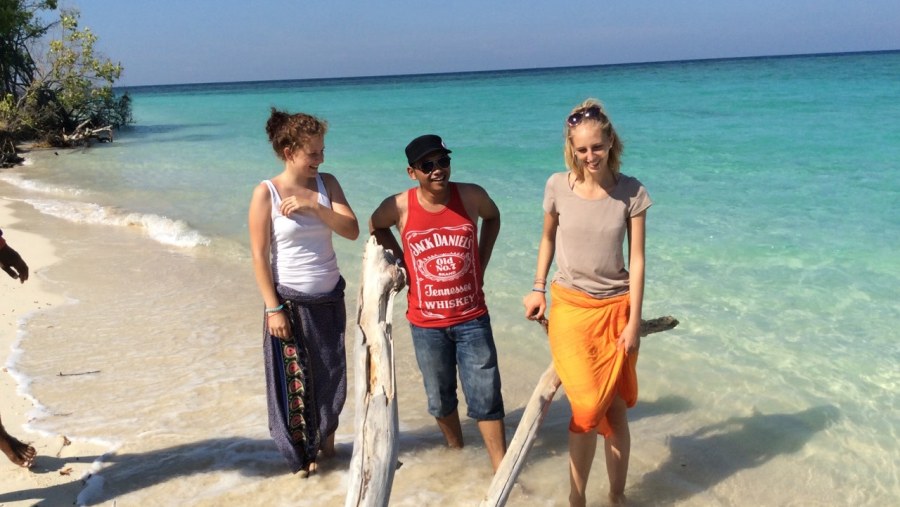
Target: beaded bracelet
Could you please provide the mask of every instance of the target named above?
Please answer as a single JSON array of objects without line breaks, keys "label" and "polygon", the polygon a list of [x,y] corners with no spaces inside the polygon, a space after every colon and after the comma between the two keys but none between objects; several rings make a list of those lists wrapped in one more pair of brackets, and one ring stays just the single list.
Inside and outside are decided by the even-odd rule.
[{"label": "beaded bracelet", "polygon": [[275,313],[280,311],[284,308],[284,304],[280,304],[279,306],[272,308],[267,308],[265,309],[265,313],[269,314],[271,313]]}]

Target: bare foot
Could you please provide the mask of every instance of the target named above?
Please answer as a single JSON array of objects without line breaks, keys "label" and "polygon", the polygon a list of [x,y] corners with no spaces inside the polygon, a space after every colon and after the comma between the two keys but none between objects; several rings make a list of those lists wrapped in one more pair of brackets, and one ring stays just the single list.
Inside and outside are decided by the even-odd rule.
[{"label": "bare foot", "polygon": [[315,475],[317,471],[317,465],[315,461],[311,462],[305,467],[296,473],[302,478],[305,479],[311,475]]},{"label": "bare foot", "polygon": [[4,432],[0,436],[0,448],[12,463],[29,469],[33,465],[33,461],[36,455],[35,449],[30,445],[24,443]]},{"label": "bare foot", "polygon": [[628,504],[627,500],[624,494],[615,494],[610,492],[608,496],[609,496],[610,505],[619,506],[629,505]]}]

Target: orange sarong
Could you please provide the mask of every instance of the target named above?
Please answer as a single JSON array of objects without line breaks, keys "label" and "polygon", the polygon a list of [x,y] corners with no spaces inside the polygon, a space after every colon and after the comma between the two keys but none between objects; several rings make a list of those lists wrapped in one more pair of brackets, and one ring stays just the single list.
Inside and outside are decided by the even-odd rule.
[{"label": "orange sarong", "polygon": [[549,342],[554,366],[561,380],[572,409],[572,416],[569,426],[570,432],[585,433],[598,428],[599,433],[608,436],[611,430],[605,413],[618,393],[630,408],[636,403],[638,391],[636,371],[637,353],[629,354],[617,348],[616,341],[628,322],[630,306],[629,294],[599,300],[577,290],[564,287],[554,283],[551,287],[552,302],[549,317]]}]

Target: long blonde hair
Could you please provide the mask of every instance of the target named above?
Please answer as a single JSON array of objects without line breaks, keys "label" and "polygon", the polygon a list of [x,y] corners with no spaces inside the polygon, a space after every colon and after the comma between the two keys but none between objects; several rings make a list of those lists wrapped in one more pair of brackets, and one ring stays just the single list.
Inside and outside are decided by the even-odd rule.
[{"label": "long blonde hair", "polygon": [[[571,110],[564,127],[564,158],[567,168],[575,174],[577,180],[584,180],[583,168],[578,165],[570,135],[572,128],[585,122],[592,121],[600,124],[605,137],[610,143],[607,165],[614,175],[618,175],[621,163],[621,157],[624,147],[601,102],[593,98],[589,98]],[[598,108],[602,112],[600,116],[583,115],[584,112],[593,107]],[[578,113],[583,113],[575,125],[570,125],[569,119]]]}]

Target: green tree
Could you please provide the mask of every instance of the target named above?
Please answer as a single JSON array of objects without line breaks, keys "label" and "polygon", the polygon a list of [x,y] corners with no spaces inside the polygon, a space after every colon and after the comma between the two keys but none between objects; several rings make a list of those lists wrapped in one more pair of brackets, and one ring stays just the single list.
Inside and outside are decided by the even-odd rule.
[{"label": "green tree", "polygon": [[0,0],[0,88],[0,99],[12,95],[12,100],[17,100],[23,94],[34,80],[37,69],[35,61],[32,57],[30,50],[31,45],[46,35],[57,22],[47,23],[40,19],[38,12],[44,10],[56,10],[57,0],[26,1],[22,0]]},{"label": "green tree", "polygon": [[94,52],[97,38],[89,28],[78,29],[79,12],[75,10],[62,10],[60,20],[62,39],[50,41],[49,52],[50,70],[40,85],[55,91],[55,98],[58,105],[64,130],[69,132],[87,121],[95,127],[107,125],[118,127],[130,122],[130,101],[126,95],[117,100],[113,91],[113,85],[120,76],[123,69],[121,63],[116,63]]},{"label": "green tree", "polygon": [[[88,28],[80,29],[78,10],[66,9],[59,11],[59,20],[48,23],[40,16],[40,11],[57,10],[57,0],[0,0],[0,78],[3,88],[0,97],[0,151],[6,151],[6,158],[0,152],[0,164],[15,157],[15,152],[8,156],[10,142],[29,139],[55,146],[64,146],[85,138],[74,134],[83,134],[91,129],[107,127],[117,128],[132,123],[130,97],[126,94],[117,97],[112,88],[124,68],[95,51],[97,36]],[[59,38],[50,41],[39,63],[32,52],[44,42],[53,27],[59,27]]]}]

